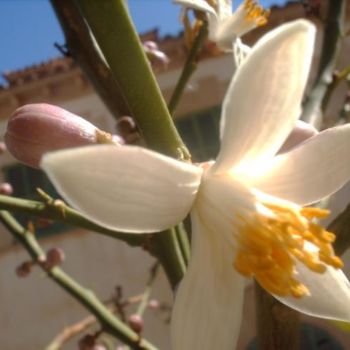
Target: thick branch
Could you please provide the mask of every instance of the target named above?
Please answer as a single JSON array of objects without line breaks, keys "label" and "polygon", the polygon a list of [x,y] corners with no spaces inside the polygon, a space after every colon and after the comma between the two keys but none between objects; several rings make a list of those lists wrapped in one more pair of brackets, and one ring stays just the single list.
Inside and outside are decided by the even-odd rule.
[{"label": "thick branch", "polygon": [[336,254],[340,255],[344,254],[346,250],[350,247],[350,203],[342,213],[335,218],[329,225],[327,230],[336,234],[336,240],[333,246]]},{"label": "thick branch", "polygon": [[295,350],[299,349],[300,336],[299,329],[299,313],[281,303],[271,295],[264,290],[256,281],[255,283],[256,315],[257,329],[259,345],[259,350]]},{"label": "thick branch", "polygon": [[65,35],[67,44],[72,55],[92,84],[97,92],[112,114],[116,118],[120,115],[132,115],[120,88],[111,73],[99,49],[93,39],[93,37],[79,9],[74,1],[50,0],[55,11]]}]

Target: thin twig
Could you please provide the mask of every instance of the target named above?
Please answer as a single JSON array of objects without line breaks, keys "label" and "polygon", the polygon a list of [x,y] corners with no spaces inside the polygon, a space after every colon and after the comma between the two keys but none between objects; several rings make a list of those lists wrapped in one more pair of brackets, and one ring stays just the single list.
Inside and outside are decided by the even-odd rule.
[{"label": "thin twig", "polygon": [[345,8],[346,1],[342,0],[330,0],[326,21],[324,29],[324,35],[321,54],[320,65],[315,82],[304,102],[303,111],[301,119],[319,128],[321,126],[322,118],[322,102],[333,79],[333,74],[340,47],[342,37]]},{"label": "thin twig", "polygon": [[156,278],[158,270],[159,270],[159,263],[157,262],[151,267],[150,274],[150,275],[143,293],[140,300],[136,313],[141,316],[143,315],[147,307],[149,299],[151,295],[153,284]]},{"label": "thin twig", "polygon": [[92,222],[85,218],[77,211],[65,204],[63,205],[55,205],[55,201],[51,204],[43,202],[24,199],[2,195],[0,195],[0,209],[20,213],[29,214],[33,216],[42,217],[89,230],[103,234],[124,241],[133,246],[139,246],[143,244],[145,237],[116,231],[104,228]]},{"label": "thin twig", "polygon": [[63,345],[76,335],[81,333],[91,326],[97,322],[97,318],[91,315],[78,322],[63,329],[50,343],[45,349],[46,350],[57,350],[61,349]]},{"label": "thin twig", "polygon": [[[298,312],[281,303],[276,299],[255,283],[255,290],[257,314],[257,328],[259,347],[262,350],[295,350],[299,349],[300,339],[300,317]],[[316,80],[304,103],[303,112],[301,119],[317,127],[321,125],[323,116],[321,108],[323,99],[332,80],[332,76],[340,46],[345,0],[333,0],[329,2],[329,6],[326,23],[324,30],[324,38],[319,69]]]},{"label": "thin twig", "polygon": [[58,266],[48,269],[45,263],[45,254],[35,237],[33,233],[23,228],[8,211],[0,211],[0,220],[9,231],[24,247],[35,262],[46,272],[49,277],[73,297],[93,315],[94,315],[101,325],[103,331],[112,335],[124,343],[128,345],[133,349],[140,350],[156,350],[156,348],[146,340],[142,339],[126,325],[113,315],[113,313],[99,300],[91,290],[86,289],[80,285],[60,268]]},{"label": "thin twig", "polygon": [[131,116],[131,112],[128,106],[120,88],[111,73],[102,55],[93,39],[93,37],[75,1],[50,0],[59,20],[64,33],[67,44],[72,55],[94,87],[97,92],[112,114],[116,118],[121,115],[127,115]]},{"label": "thin twig", "polygon": [[191,48],[187,57],[186,62],[184,66],[180,76],[177,82],[169,102],[168,107],[171,114],[173,115],[182,95],[187,84],[192,74],[193,74],[197,67],[198,54],[199,54],[206,39],[208,34],[208,24],[206,20],[203,20],[200,28],[197,35],[194,40]]}]

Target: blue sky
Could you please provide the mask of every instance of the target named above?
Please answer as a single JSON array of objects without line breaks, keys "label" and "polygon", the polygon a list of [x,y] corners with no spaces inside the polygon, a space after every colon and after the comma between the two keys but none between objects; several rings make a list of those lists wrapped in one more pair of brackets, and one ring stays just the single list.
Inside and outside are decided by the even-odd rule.
[{"label": "blue sky", "polygon": [[[56,57],[60,55],[53,45],[56,42],[62,44],[64,43],[63,35],[48,0],[0,0],[0,73],[39,63],[48,59]],[[170,34],[175,34],[182,29],[178,21],[179,13],[179,7],[172,4],[170,0],[128,0],[131,13],[137,28],[139,32],[144,32],[157,26],[160,30],[161,35]],[[285,0],[262,0],[261,3],[267,7],[273,4],[282,4],[286,2]],[[4,83],[3,82],[0,76],[0,83]]]}]

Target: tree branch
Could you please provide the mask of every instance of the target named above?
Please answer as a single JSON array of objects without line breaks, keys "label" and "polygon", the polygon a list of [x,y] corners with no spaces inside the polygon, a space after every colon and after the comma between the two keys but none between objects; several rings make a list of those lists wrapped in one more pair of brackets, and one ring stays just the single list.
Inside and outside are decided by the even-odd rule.
[{"label": "tree branch", "polygon": [[92,84],[97,92],[112,114],[116,118],[121,115],[127,115],[131,116],[131,112],[123,95],[122,91],[113,77],[93,37],[75,1],[50,0],[55,11],[64,33],[70,52]]},{"label": "tree branch", "polygon": [[114,336],[132,348],[138,350],[156,350],[156,348],[146,340],[142,339],[126,325],[116,318],[112,313],[95,295],[91,290],[86,289],[80,285],[60,268],[58,266],[48,269],[45,264],[45,254],[35,237],[33,233],[23,228],[14,218],[9,212],[1,210],[0,213],[0,220],[19,243],[21,243],[31,257],[47,274],[50,278],[60,286],[96,317],[104,331]]},{"label": "tree branch", "polygon": [[92,222],[85,218],[77,211],[64,204],[55,204],[55,201],[48,203],[0,195],[0,209],[21,213],[29,214],[34,216],[47,218],[53,220],[89,230],[103,234],[123,241],[133,246],[139,246],[144,243],[146,235],[137,235],[119,232],[102,227]]}]

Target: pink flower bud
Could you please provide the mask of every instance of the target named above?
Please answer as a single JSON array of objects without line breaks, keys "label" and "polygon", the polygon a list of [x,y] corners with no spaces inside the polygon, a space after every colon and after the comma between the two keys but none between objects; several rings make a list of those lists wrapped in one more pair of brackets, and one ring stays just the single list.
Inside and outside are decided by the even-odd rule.
[{"label": "pink flower bud", "polygon": [[92,124],[82,118],[56,106],[45,104],[30,104],[17,109],[8,122],[7,131],[5,135],[5,142],[8,149],[13,156],[23,163],[33,167],[39,167],[40,160],[44,153],[60,149],[80,146],[97,143],[96,134],[98,129]]},{"label": "pink flower bud", "polygon": [[92,350],[107,350],[106,347],[100,344],[97,344],[93,346]]},{"label": "pink flower bud", "polygon": [[4,195],[8,195],[8,196],[12,194],[13,192],[13,188],[11,184],[9,183],[1,183],[0,186],[0,194]]},{"label": "pink flower bud", "polygon": [[33,263],[28,261],[29,262],[24,262],[17,267],[16,270],[16,275],[21,278],[27,277],[30,273],[31,272]]},{"label": "pink flower bud", "polygon": [[153,50],[157,50],[159,49],[157,43],[153,41],[148,40],[150,41],[145,41],[141,44],[146,48],[144,49]]},{"label": "pink flower bud", "polygon": [[142,43],[146,54],[150,60],[152,64],[158,64],[164,67],[166,67],[170,61],[168,56],[163,52],[161,51],[156,43],[152,41],[146,41]]},{"label": "pink flower bud", "polygon": [[135,331],[138,335],[139,334],[143,331],[144,326],[144,322],[141,316],[137,314],[132,314],[128,319],[128,323],[131,329]]},{"label": "pink flower bud", "polygon": [[313,126],[305,122],[298,120],[295,126],[290,134],[280,149],[278,153],[282,153],[287,152],[299,144],[303,142],[311,137],[315,136],[318,132]]},{"label": "pink flower bud", "polygon": [[49,250],[46,255],[45,267],[49,269],[62,264],[65,259],[65,255],[64,251],[60,248],[53,248]]},{"label": "pink flower bud", "polygon": [[161,306],[160,305],[159,301],[155,299],[151,299],[150,301],[149,299],[148,307],[151,309],[157,309]]}]

